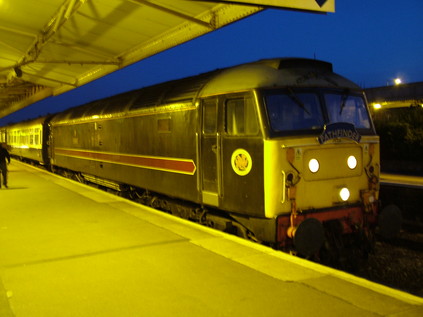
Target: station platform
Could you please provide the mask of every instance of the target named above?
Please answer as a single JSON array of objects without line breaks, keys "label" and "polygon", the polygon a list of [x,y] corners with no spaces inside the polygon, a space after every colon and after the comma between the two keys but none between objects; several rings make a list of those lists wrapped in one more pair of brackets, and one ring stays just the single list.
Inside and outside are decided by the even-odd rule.
[{"label": "station platform", "polygon": [[9,317],[160,316],[361,316],[423,316],[423,299],[389,288],[220,232],[177,218],[12,160],[9,166],[9,189],[0,189],[0,317]]}]

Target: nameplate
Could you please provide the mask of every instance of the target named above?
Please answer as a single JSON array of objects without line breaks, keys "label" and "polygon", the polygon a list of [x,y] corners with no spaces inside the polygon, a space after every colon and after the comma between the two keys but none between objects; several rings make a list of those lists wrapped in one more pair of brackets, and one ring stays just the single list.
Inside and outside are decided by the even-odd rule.
[{"label": "nameplate", "polygon": [[322,134],[318,138],[320,144],[323,144],[329,141],[329,140],[347,138],[345,139],[350,139],[358,143],[360,142],[361,136],[353,124],[344,122],[335,123],[326,125]]}]

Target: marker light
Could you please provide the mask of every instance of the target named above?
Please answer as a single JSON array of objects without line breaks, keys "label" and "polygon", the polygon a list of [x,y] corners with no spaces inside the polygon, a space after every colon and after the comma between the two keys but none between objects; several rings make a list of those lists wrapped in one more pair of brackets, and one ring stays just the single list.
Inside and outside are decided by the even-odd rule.
[{"label": "marker light", "polygon": [[345,187],[341,189],[339,193],[340,197],[342,201],[347,201],[349,199],[350,195],[350,191],[346,188]]},{"label": "marker light", "polygon": [[309,162],[309,168],[312,173],[316,173],[319,169],[319,163],[317,159],[311,159]]},{"label": "marker light", "polygon": [[356,168],[357,166],[357,159],[353,156],[349,156],[347,160],[347,164],[350,169],[352,170]]}]

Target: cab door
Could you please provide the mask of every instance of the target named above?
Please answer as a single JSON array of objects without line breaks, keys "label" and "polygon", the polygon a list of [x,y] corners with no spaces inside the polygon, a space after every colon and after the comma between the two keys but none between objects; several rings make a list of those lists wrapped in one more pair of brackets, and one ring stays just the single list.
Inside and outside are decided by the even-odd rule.
[{"label": "cab door", "polygon": [[222,121],[220,142],[221,162],[221,173],[222,177],[221,184],[222,191],[221,196],[225,198],[221,200],[219,208],[241,214],[262,217],[264,216],[264,142],[260,127],[259,114],[259,110],[256,100],[252,94],[246,92],[242,93],[227,94],[221,102]]},{"label": "cab door", "polygon": [[212,206],[219,206],[219,198],[221,191],[221,170],[220,166],[221,158],[221,154],[220,135],[218,129],[218,118],[219,114],[217,97],[214,97],[203,100],[202,105],[201,153],[202,177],[201,175],[202,195],[203,203]]}]

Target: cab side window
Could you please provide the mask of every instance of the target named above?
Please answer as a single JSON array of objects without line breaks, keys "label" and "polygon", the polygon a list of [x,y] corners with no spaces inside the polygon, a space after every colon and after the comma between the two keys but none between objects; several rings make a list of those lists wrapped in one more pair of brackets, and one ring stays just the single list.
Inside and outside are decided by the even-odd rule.
[{"label": "cab side window", "polygon": [[208,99],[210,100],[205,100],[203,104],[203,133],[206,134],[216,134],[217,130],[217,100],[215,99]]},{"label": "cab side window", "polygon": [[253,98],[237,98],[235,99],[230,99],[226,101],[226,121],[225,128],[228,135],[240,136],[241,135],[257,135],[259,131],[259,127],[256,113],[254,107]]}]

